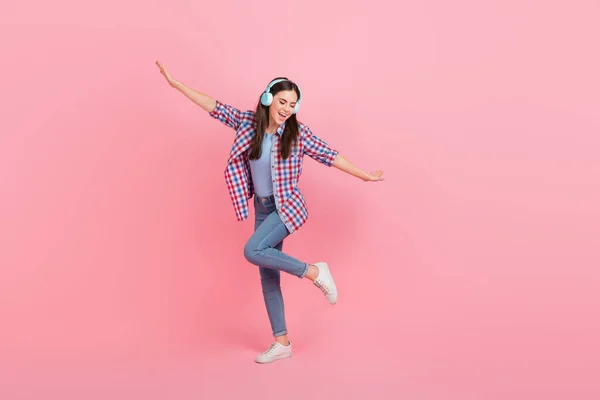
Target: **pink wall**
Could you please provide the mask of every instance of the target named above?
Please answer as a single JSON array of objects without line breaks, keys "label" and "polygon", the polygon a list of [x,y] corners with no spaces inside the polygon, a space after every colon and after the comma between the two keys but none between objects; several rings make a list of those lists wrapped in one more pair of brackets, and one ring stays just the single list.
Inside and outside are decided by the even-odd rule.
[{"label": "pink wall", "polygon": [[[153,62],[159,59],[178,80],[240,108],[252,108],[269,79],[283,74],[300,83],[305,96],[299,118],[361,168],[385,170],[386,182],[368,184],[307,159],[301,185],[310,206],[310,222],[285,244],[290,253],[311,262],[327,260],[335,271],[340,291],[340,303],[332,308],[305,282],[283,277],[292,339],[298,343],[296,361],[269,370],[278,383],[311,369],[332,380],[320,393],[348,390],[358,396],[369,392],[372,383],[412,398],[585,398],[599,393],[599,370],[600,198],[600,59],[598,51],[600,5],[592,1],[493,1],[349,2],[195,2],[108,1],[93,3],[60,0],[7,4],[0,13],[2,52],[0,160],[0,369],[6,394],[23,387],[69,389],[69,379],[52,387],[46,366],[107,365],[144,360],[176,368],[163,388],[178,398],[215,391],[221,381],[206,376],[241,370],[254,384],[227,386],[230,392],[259,390],[267,375],[251,363],[254,352],[269,344],[270,336],[256,269],[243,259],[242,249],[253,224],[236,222],[222,174],[233,134],[165,83]],[[158,384],[139,373],[139,388]],[[205,383],[196,388],[195,370],[204,372]],[[301,387],[295,394],[311,394],[311,387]]]}]

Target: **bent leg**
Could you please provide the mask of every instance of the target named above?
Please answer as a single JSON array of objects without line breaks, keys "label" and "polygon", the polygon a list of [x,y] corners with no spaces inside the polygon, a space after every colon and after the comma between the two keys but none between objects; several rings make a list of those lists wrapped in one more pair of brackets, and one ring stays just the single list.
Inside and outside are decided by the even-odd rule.
[{"label": "bent leg", "polygon": [[277,212],[274,211],[268,215],[260,225],[256,227],[255,231],[246,244],[244,250],[244,257],[251,263],[260,267],[286,272],[303,279],[308,269],[308,264],[301,261],[284,253],[277,246],[290,234],[281,220]]}]

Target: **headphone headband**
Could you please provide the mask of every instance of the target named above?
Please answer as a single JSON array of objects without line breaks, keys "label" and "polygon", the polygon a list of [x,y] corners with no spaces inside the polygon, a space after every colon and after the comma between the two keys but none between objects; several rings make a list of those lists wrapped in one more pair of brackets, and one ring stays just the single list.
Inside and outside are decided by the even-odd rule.
[{"label": "headphone headband", "polygon": [[271,88],[276,84],[280,82],[287,81],[288,81],[287,79],[279,78],[280,79],[276,79],[269,83],[269,84],[266,89],[266,92],[270,92]]}]

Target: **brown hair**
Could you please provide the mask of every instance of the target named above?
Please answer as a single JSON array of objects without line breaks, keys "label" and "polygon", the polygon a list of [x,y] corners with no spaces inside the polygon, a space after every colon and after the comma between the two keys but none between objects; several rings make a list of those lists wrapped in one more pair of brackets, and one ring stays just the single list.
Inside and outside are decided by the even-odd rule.
[{"label": "brown hair", "polygon": [[[261,146],[264,135],[269,123],[269,107],[261,104],[260,97],[256,107],[256,134],[251,141],[252,145],[249,157],[250,160],[258,159],[261,154]],[[282,136],[280,150],[282,158],[287,159],[291,150],[292,144],[296,142],[298,137],[298,122],[295,114],[292,114],[286,121],[284,130]],[[271,86],[270,93],[274,95],[279,92],[285,90],[294,90],[300,100],[301,93],[297,85],[293,82],[284,77],[273,79],[271,82],[277,79],[286,79]]]}]

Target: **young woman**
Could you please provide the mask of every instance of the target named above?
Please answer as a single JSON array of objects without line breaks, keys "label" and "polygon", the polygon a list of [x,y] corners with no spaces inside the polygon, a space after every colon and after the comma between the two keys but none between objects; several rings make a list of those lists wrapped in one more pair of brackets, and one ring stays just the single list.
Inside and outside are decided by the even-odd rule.
[{"label": "young woman", "polygon": [[246,244],[244,250],[245,258],[259,269],[264,300],[275,340],[265,352],[257,356],[255,362],[267,363],[292,356],[292,351],[285,320],[284,303],[280,286],[280,271],[311,281],[313,285],[321,290],[330,304],[336,304],[338,291],[327,262],[306,263],[282,252],[284,238],[297,231],[306,221],[308,216],[305,198],[297,186],[302,170],[304,154],[329,167],[333,166],[365,181],[383,181],[383,171],[367,173],[356,167],[324,141],[312,133],[309,127],[297,121],[297,115],[302,99],[301,91],[295,83],[285,78],[277,78],[271,81],[260,97],[255,111],[242,111],[191,88],[172,78],[161,63],[157,62],[160,71],[168,83],[215,118],[236,132],[225,172],[225,177],[237,219],[242,221],[248,218],[248,200],[254,198],[254,232]]}]

